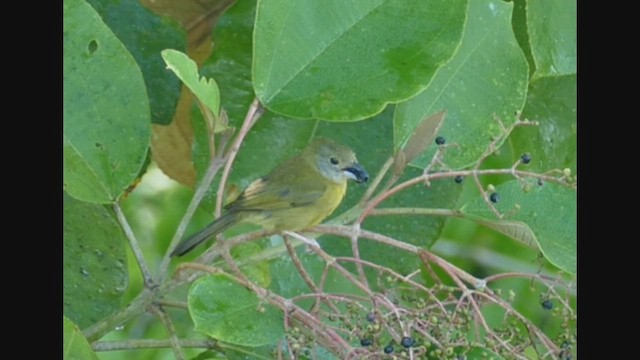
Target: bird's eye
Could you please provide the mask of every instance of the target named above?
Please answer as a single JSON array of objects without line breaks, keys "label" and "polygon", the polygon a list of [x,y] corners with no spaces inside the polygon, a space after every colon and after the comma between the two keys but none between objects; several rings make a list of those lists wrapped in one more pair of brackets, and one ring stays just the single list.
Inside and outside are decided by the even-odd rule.
[{"label": "bird's eye", "polygon": [[333,165],[337,165],[339,162],[339,160],[334,157],[332,157],[331,156],[330,161]]}]

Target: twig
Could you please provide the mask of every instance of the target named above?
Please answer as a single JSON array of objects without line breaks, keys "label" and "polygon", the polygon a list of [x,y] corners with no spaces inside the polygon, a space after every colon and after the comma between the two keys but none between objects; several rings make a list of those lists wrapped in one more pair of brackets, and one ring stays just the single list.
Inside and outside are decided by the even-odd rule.
[{"label": "twig", "polygon": [[[358,233],[360,229],[360,223],[355,223],[352,227],[353,230],[350,239],[353,257],[353,258],[360,261],[360,256],[358,242]],[[364,270],[362,263],[356,261],[355,263],[358,274],[361,282],[368,288],[369,286]]]},{"label": "twig", "polygon": [[[97,352],[106,351],[130,350],[137,349],[149,349],[168,348],[172,346],[172,340],[141,339],[135,339],[137,340],[117,341],[100,341],[92,343],[92,349]],[[200,340],[180,339],[178,341],[181,348],[196,348],[215,349],[217,342],[214,340]]]},{"label": "twig", "polygon": [[150,308],[152,313],[156,316],[165,327],[167,331],[175,357],[179,360],[184,360],[185,357],[176,334],[175,329],[171,320],[160,306],[154,305]]},{"label": "twig", "polygon": [[183,309],[187,309],[188,308],[188,304],[187,303],[183,301],[178,301],[165,299],[161,299],[157,301],[157,304],[163,307],[171,307]]},{"label": "twig", "polygon": [[248,111],[242,126],[231,147],[226,155],[227,160],[223,171],[220,183],[218,188],[216,202],[216,208],[215,213],[217,218],[221,215],[222,205],[226,183],[236,156],[245,137],[249,131],[261,116],[264,112],[264,109],[257,98],[255,98]]},{"label": "twig", "polygon": [[[315,293],[322,293],[322,291],[315,283],[311,277],[307,272],[301,262],[289,240],[285,235],[284,242],[288,252],[294,265],[298,271],[298,272],[311,291]],[[338,313],[339,309],[330,301],[323,297],[318,297],[317,300],[323,301],[328,306],[335,312]],[[311,312],[313,313],[319,309],[319,302],[316,302],[312,311]]]},{"label": "twig", "polygon": [[362,205],[369,200],[373,193],[379,185],[391,166],[394,162],[394,157],[390,157],[384,164],[376,176],[372,181],[363,195],[360,201],[361,206]]},{"label": "twig", "polygon": [[[425,254],[432,261],[441,267],[445,267],[470,284],[474,286],[482,284],[483,280],[477,278],[449,263],[445,260],[421,248],[411,244],[399,241],[381,234],[364,230],[359,230],[358,236],[377,241],[418,255]],[[311,230],[334,235],[341,235],[346,237],[350,235],[351,227],[322,225],[318,225]]]},{"label": "twig", "polygon": [[177,229],[164,257],[163,258],[159,269],[157,278],[159,284],[167,276],[167,270],[171,260],[170,255],[181,240],[186,228],[198,207],[207,190],[208,190],[213,179],[223,163],[223,158],[217,157],[211,161],[203,178],[196,190],[179,224]]},{"label": "twig", "polygon": [[137,262],[140,270],[143,277],[144,283],[147,288],[152,288],[154,284],[152,276],[145,261],[144,256],[135,236],[120,206],[119,202],[116,201],[113,205],[113,208],[116,214],[118,220],[121,226],[124,231]]},{"label": "twig", "polygon": [[153,302],[156,292],[152,292],[146,287],[133,301],[131,304],[124,309],[111,315],[104,319],[83,330],[83,334],[89,342],[93,342],[120,325],[137,315],[145,311],[149,305]]}]

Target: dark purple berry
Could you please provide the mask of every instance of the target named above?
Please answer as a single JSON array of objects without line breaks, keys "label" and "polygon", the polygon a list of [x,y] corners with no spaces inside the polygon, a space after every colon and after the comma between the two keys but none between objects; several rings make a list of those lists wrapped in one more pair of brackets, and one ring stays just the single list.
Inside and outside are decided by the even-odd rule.
[{"label": "dark purple berry", "polygon": [[459,184],[460,183],[463,181],[464,177],[460,175],[459,175],[455,177],[454,180],[455,182]]},{"label": "dark purple berry", "polygon": [[366,320],[370,322],[375,322],[375,314],[372,312],[371,312],[366,315]]},{"label": "dark purple berry", "polygon": [[444,145],[446,143],[446,139],[442,136],[437,136],[439,137],[436,137],[435,141],[437,145]]},{"label": "dark purple berry", "polygon": [[415,341],[410,337],[403,337],[401,341],[401,345],[406,348],[409,348],[414,345]]},{"label": "dark purple berry", "polygon": [[393,353],[394,349],[393,345],[390,344],[386,346],[383,350],[385,354],[389,354]]},{"label": "dark purple berry", "polygon": [[526,153],[521,155],[521,162],[524,164],[528,164],[530,163],[532,159],[530,155],[531,154]]},{"label": "dark purple berry", "polygon": [[373,344],[373,341],[371,339],[365,338],[363,339],[361,339],[360,342],[362,346],[369,346]]},{"label": "dark purple berry", "polygon": [[491,202],[496,203],[500,201],[500,197],[499,193],[493,192],[495,193],[490,194],[490,196],[489,198]]},{"label": "dark purple berry", "polygon": [[548,300],[544,300],[541,305],[542,305],[543,309],[548,310],[554,309],[553,308],[554,304],[553,303],[551,300],[547,299]]}]

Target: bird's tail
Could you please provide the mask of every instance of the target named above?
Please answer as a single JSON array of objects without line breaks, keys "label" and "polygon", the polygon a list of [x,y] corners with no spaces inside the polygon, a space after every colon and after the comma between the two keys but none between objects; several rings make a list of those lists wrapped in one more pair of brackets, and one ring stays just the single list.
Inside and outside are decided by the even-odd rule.
[{"label": "bird's tail", "polygon": [[174,249],[170,256],[172,257],[177,256],[181,256],[188,252],[198,245],[214,235],[224,231],[236,223],[241,219],[237,213],[230,212],[223,215],[208,225],[204,229],[185,239]]}]

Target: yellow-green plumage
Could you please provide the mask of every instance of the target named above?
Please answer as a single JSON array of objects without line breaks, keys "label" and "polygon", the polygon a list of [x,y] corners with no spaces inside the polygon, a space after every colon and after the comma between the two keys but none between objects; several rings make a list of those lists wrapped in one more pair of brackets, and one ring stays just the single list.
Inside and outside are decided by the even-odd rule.
[{"label": "yellow-green plumage", "polygon": [[240,222],[248,222],[256,224],[269,231],[296,231],[305,229],[319,224],[336,209],[345,195],[348,179],[353,179],[359,182],[367,181],[369,175],[357,162],[355,155],[349,148],[326,139],[316,139],[301,154],[286,161],[274,169],[267,175],[253,182],[231,203],[225,207],[225,214],[194,235],[180,243],[172,253],[172,256],[182,255],[212,236],[223,231]]}]

